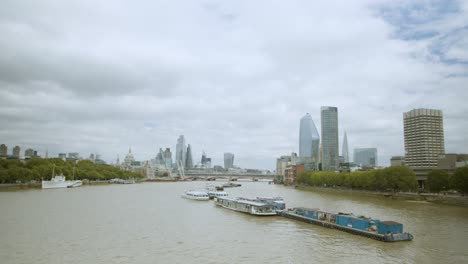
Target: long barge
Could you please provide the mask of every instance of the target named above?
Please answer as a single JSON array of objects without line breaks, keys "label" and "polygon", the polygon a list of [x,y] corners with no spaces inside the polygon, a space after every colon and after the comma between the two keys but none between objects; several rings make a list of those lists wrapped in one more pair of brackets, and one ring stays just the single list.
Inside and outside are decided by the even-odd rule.
[{"label": "long barge", "polygon": [[349,233],[366,237],[385,242],[410,241],[414,238],[413,235],[403,231],[403,225],[393,221],[380,221],[380,220],[362,216],[356,216],[352,214],[348,214],[325,210],[305,208],[302,207],[298,208],[294,208],[282,211],[280,214],[285,217],[308,223],[342,231]]},{"label": "long barge", "polygon": [[263,198],[251,199],[239,197],[235,198],[225,197],[215,197],[215,204],[224,208],[253,215],[260,216],[273,216],[277,215],[277,210],[284,210],[285,206],[283,199],[279,197],[269,198]]}]

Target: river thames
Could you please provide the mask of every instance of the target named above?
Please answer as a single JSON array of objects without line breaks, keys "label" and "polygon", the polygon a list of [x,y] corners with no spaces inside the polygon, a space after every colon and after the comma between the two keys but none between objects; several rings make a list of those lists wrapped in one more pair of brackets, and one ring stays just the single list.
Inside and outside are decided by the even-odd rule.
[{"label": "river thames", "polygon": [[406,201],[401,201],[361,194],[348,195],[302,191],[280,185],[271,185],[266,182],[242,182],[242,187],[225,189],[232,196],[282,196],[288,208],[301,206],[336,210],[374,217],[383,220],[392,220],[403,223],[405,231],[412,233],[416,237],[410,242],[386,243],[277,216],[271,217],[257,217],[214,206],[214,201],[195,201],[183,199],[179,196],[187,189],[203,189],[208,182],[147,183],[128,185],[85,186],[72,189],[43,190],[35,189],[5,192],[0,192],[0,259],[2,263],[171,263],[467,263],[468,213],[467,208]]}]

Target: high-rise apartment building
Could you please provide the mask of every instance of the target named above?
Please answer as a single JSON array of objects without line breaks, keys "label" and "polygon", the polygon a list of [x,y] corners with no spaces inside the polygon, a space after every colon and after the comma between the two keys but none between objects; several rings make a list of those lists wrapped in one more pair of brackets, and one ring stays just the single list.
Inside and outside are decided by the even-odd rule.
[{"label": "high-rise apartment building", "polygon": [[439,155],[445,154],[444,138],[443,119],[442,111],[433,109],[414,109],[403,114],[404,123],[405,165],[413,169],[428,169],[437,167],[438,159]]},{"label": "high-rise apartment building", "polygon": [[320,138],[318,132],[311,116],[308,112],[304,117],[302,117],[300,121],[299,142],[299,157],[303,160],[306,158],[308,158],[314,163],[318,164],[319,156],[319,148]]},{"label": "high-rise apartment building", "polygon": [[353,162],[358,165],[370,167],[376,167],[378,163],[377,156],[377,149],[375,148],[356,148],[355,150],[354,148]]},{"label": "high-rise apartment building", "polygon": [[349,156],[348,145],[347,134],[345,131],[343,139],[342,151],[342,155],[345,163],[349,162]]},{"label": "high-rise apartment building", "polygon": [[19,146],[15,146],[13,149],[13,157],[14,157],[18,159],[20,158],[20,148]]},{"label": "high-rise apartment building", "polygon": [[7,149],[8,149],[6,145],[5,144],[1,144],[0,147],[0,157],[7,157]]},{"label": "high-rise apartment building", "polygon": [[331,170],[333,171],[338,169],[339,146],[338,137],[338,111],[337,107],[325,106],[321,108],[321,140],[322,151],[321,155],[322,165],[322,170]]},{"label": "high-rise apartment building", "polygon": [[224,153],[224,167],[225,169],[234,168],[234,154],[230,153]]}]

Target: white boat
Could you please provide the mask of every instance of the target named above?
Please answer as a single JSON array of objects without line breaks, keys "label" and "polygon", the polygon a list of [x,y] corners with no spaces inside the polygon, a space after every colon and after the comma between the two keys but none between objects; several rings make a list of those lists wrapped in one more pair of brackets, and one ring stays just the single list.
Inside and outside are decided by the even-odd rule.
[{"label": "white boat", "polygon": [[273,204],[269,204],[261,202],[254,200],[243,198],[215,197],[215,204],[231,210],[250,214],[260,216],[270,216],[277,215],[276,208]]},{"label": "white boat", "polygon": [[210,199],[214,199],[216,196],[216,198],[221,197],[227,197],[228,195],[229,194],[224,191],[210,190],[208,190],[208,194]]},{"label": "white boat", "polygon": [[[66,188],[77,187],[82,185],[82,181],[81,180],[77,180],[67,181],[64,175],[58,175],[54,176],[54,172],[55,166],[53,168],[52,176],[53,175],[50,181],[48,181],[42,180],[42,189]],[[73,172],[74,174],[74,169]]]},{"label": "white boat", "polygon": [[53,178],[49,181],[42,180],[42,189],[64,188],[68,188],[81,186],[83,181],[79,180],[67,181],[64,175],[58,175],[53,177],[51,177]]},{"label": "white boat", "polygon": [[227,197],[228,195],[228,193],[224,192],[226,191],[218,190],[218,188],[210,184],[208,184],[206,188],[206,192],[208,193],[210,199],[214,199],[216,197]]},{"label": "white boat", "polygon": [[189,190],[191,191],[187,191],[180,197],[193,200],[205,201],[209,200],[209,196],[207,192],[203,191],[195,191]]}]

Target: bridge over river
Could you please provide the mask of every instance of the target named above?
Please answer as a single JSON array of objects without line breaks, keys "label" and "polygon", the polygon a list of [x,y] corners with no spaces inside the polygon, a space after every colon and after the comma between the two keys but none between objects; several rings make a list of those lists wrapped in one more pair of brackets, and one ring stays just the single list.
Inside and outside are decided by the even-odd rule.
[{"label": "bridge over river", "polygon": [[270,174],[246,173],[239,174],[233,173],[213,173],[193,172],[185,172],[184,175],[186,177],[191,177],[204,178],[209,179],[207,178],[226,179],[230,179],[234,178],[241,179],[262,179],[273,180],[275,176],[276,175]]}]

